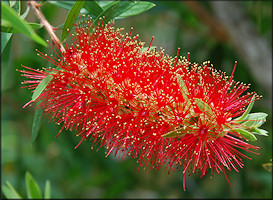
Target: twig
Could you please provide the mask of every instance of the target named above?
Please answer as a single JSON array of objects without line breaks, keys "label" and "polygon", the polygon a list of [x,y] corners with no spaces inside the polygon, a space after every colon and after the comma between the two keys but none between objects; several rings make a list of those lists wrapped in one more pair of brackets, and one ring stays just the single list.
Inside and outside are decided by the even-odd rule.
[{"label": "twig", "polygon": [[41,6],[35,1],[28,1],[28,5],[31,5],[37,16],[41,24],[44,26],[51,37],[56,46],[60,49],[61,53],[65,53],[65,49],[58,38],[54,32],[54,27],[50,25],[50,23],[48,22],[43,14],[39,8]]}]

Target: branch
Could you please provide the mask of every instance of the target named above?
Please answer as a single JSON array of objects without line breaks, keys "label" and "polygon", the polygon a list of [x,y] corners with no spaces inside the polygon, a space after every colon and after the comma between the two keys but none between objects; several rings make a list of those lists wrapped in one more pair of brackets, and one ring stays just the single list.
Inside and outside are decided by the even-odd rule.
[{"label": "branch", "polygon": [[31,5],[37,16],[41,24],[44,26],[51,37],[56,46],[60,49],[61,53],[65,53],[65,49],[61,43],[60,42],[54,31],[54,27],[50,25],[50,23],[48,22],[43,14],[39,8],[41,6],[35,1],[28,1],[28,5]]}]

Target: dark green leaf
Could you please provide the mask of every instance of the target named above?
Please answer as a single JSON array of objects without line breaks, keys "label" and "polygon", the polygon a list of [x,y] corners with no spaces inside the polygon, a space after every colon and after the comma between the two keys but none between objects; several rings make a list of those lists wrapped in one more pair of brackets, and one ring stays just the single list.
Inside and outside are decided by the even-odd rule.
[{"label": "dark green leaf", "polygon": [[42,118],[41,120],[41,116],[43,112],[41,109],[35,109],[35,112],[32,125],[32,136],[31,141],[33,144],[39,132],[41,124]]},{"label": "dark green leaf", "polygon": [[31,27],[25,20],[20,18],[15,11],[6,4],[1,1],[1,19],[2,19],[9,22],[9,23],[13,25],[14,29],[16,29],[20,32],[24,34],[33,40],[42,45],[47,46],[47,43],[41,38],[37,35]]},{"label": "dark green leaf", "polygon": [[114,2],[116,1],[97,1],[97,2],[102,9],[105,10],[109,8],[113,3]]},{"label": "dark green leaf", "polygon": [[61,42],[67,37],[68,33],[68,29],[70,30],[74,24],[77,17],[80,12],[81,9],[85,3],[85,1],[76,1],[74,5],[73,5],[66,18],[64,25],[63,32],[62,30]]},{"label": "dark green leaf", "polygon": [[244,120],[244,119],[250,112],[254,104],[254,102],[255,96],[253,96],[251,100],[251,102],[248,106],[244,113],[239,117],[235,119],[234,120],[234,121],[238,121],[239,123],[242,122],[240,123],[244,122],[240,120]]},{"label": "dark green leaf", "polygon": [[[13,33],[20,33],[20,30],[14,28],[12,24],[8,23],[2,23],[1,26],[1,30],[2,32]],[[42,25],[37,23],[26,23],[33,29],[38,29],[42,27]]]},{"label": "dark green leaf", "polygon": [[42,80],[36,88],[32,96],[32,101],[35,101],[43,91],[52,79],[53,77],[52,75],[48,75],[47,77]]},{"label": "dark green leaf", "polygon": [[50,199],[51,198],[51,194],[50,181],[48,180],[46,180],[45,188],[44,195],[44,199]]},{"label": "dark green leaf", "polygon": [[37,183],[29,172],[26,172],[25,180],[26,182],[27,197],[30,199],[38,199],[42,198],[41,192],[39,187]]},{"label": "dark green leaf", "polygon": [[11,182],[6,181],[8,182],[6,182],[7,186],[3,185],[2,188],[2,192],[3,190],[4,196],[8,199],[22,199],[22,198],[15,189],[10,183]]},{"label": "dark green leaf", "polygon": [[200,99],[196,98],[194,100],[199,109],[203,112],[207,112],[212,115],[213,113],[213,112],[210,106],[205,102]]},{"label": "dark green leaf", "polygon": [[86,1],[84,5],[84,7],[88,12],[88,14],[92,14],[97,17],[98,16],[103,12],[103,10],[96,1]]},{"label": "dark green leaf", "polygon": [[253,134],[250,132],[243,129],[232,129],[241,135],[245,138],[251,141],[256,141],[257,139],[254,134]]},{"label": "dark green leaf", "polygon": [[6,46],[11,38],[12,34],[13,33],[1,33],[1,55],[2,55]]},{"label": "dark green leaf", "polygon": [[71,9],[75,3],[75,1],[46,1],[57,6],[63,8],[67,10],[71,10]]},{"label": "dark green leaf", "polygon": [[123,18],[131,16],[137,15],[148,10],[152,8],[157,5],[150,2],[142,1],[136,1],[132,7],[118,16],[118,17]]},{"label": "dark green leaf", "polygon": [[111,3],[110,6],[101,13],[100,14],[94,21],[94,22],[92,23],[96,25],[98,22],[100,18],[104,16],[105,17],[104,24],[105,24],[112,19],[113,19],[114,16],[116,11],[117,11],[120,2],[119,1],[115,1]]},{"label": "dark green leaf", "polygon": [[133,7],[137,2],[129,1],[120,1],[119,6],[117,10],[114,15],[114,18],[119,16],[127,11]]}]

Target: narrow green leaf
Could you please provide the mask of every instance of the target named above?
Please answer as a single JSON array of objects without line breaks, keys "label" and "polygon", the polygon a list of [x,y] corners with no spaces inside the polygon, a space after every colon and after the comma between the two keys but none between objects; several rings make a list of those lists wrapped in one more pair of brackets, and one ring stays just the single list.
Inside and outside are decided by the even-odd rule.
[{"label": "narrow green leaf", "polygon": [[262,119],[252,120],[248,121],[243,123],[244,126],[250,128],[255,127],[259,127],[265,122],[265,118],[260,118]]},{"label": "narrow green leaf", "polygon": [[167,133],[161,136],[165,138],[174,137],[183,136],[181,135],[189,134],[193,131],[195,130],[192,128],[189,127],[191,126],[183,126],[183,127],[176,129]]},{"label": "narrow green leaf", "polygon": [[258,127],[265,123],[266,119],[266,118],[268,115],[269,114],[258,112],[260,113],[252,113],[245,116],[243,121],[244,121],[243,125],[250,128],[253,127]]},{"label": "narrow green leaf", "polygon": [[268,115],[267,113],[257,112],[259,113],[254,113],[248,114],[245,118],[245,120],[258,120],[266,118]]},{"label": "narrow green leaf", "polygon": [[239,123],[244,121],[240,121],[245,119],[244,118],[251,112],[249,111],[251,111],[254,104],[254,102],[255,96],[253,96],[251,100],[251,102],[248,106],[244,113],[239,117],[233,120],[235,121],[239,121]]},{"label": "narrow green leaf", "polygon": [[253,128],[249,130],[251,131],[251,132],[255,134],[261,135],[268,136],[267,132],[268,134],[268,131],[258,128]]},{"label": "narrow green leaf", "polygon": [[[10,88],[11,87],[15,77],[14,76],[10,76],[10,74],[14,69],[12,68],[12,64],[13,60],[11,55],[10,57],[11,51],[13,40],[12,41],[13,35],[11,34],[11,38],[9,39],[2,52],[1,57],[1,82],[2,86],[1,87],[1,91],[4,91]],[[1,33],[1,41],[6,34],[10,34],[11,33]]]},{"label": "narrow green leaf", "polygon": [[41,109],[35,109],[35,112],[32,125],[32,134],[31,143],[33,144],[35,140],[38,135],[40,129],[42,118],[41,120],[41,116],[43,112]]},{"label": "narrow green leaf", "polygon": [[36,88],[32,96],[32,101],[35,101],[43,91],[52,79],[53,77],[52,75],[48,75],[47,77],[42,80]]},{"label": "narrow green leaf", "polygon": [[50,199],[51,197],[51,192],[50,181],[48,180],[46,180],[45,188],[44,193],[44,199]]},{"label": "narrow green leaf", "polygon": [[8,199],[22,199],[22,198],[11,184],[9,181],[6,181],[7,186],[5,185],[2,186],[2,190],[4,194],[4,196]]},{"label": "narrow green leaf", "polygon": [[30,9],[29,5],[26,9],[26,10],[20,17],[20,18],[25,19],[28,14],[30,10]]},{"label": "narrow green leaf", "polygon": [[12,36],[12,33],[1,33],[1,56],[3,53],[5,48]]},{"label": "narrow green leaf", "polygon": [[212,115],[213,113],[213,112],[210,106],[205,102],[200,99],[196,98],[194,98],[194,100],[196,104],[199,108],[201,111],[206,112],[207,112]]},{"label": "narrow green leaf", "polygon": [[182,94],[183,97],[186,102],[189,98],[188,97],[189,93],[187,87],[180,74],[176,74],[177,80],[179,84]]},{"label": "narrow green leaf", "polygon": [[137,2],[135,1],[120,1],[119,6],[113,17],[115,18],[119,16],[129,10],[135,5],[136,5]]},{"label": "narrow green leaf", "polygon": [[[15,28],[14,27],[12,24],[4,22],[4,23],[1,24],[1,32],[14,33],[20,33],[21,30],[19,30]],[[37,23],[26,23],[33,29],[38,29],[42,27],[42,25]]]},{"label": "narrow green leaf", "polygon": [[116,2],[114,1],[97,1],[97,2],[102,9],[105,10],[111,6],[113,2]]},{"label": "narrow green leaf", "polygon": [[25,179],[26,183],[27,197],[30,199],[35,199],[42,198],[41,192],[39,187],[37,183],[29,172],[26,172]]},{"label": "narrow green leaf", "polygon": [[143,1],[136,1],[134,5],[129,9],[125,12],[124,12],[117,16],[120,18],[123,18],[131,16],[137,15],[150,9],[156,6],[154,3]]},{"label": "narrow green leaf", "polygon": [[250,132],[243,129],[232,129],[241,135],[245,138],[251,141],[256,141],[257,139],[254,134],[253,134]]},{"label": "narrow green leaf", "polygon": [[80,12],[81,8],[84,6],[85,2],[86,1],[76,1],[74,5],[72,7],[67,16],[65,21],[64,26],[61,37],[61,42],[67,37],[68,33],[67,29],[71,29],[75,22],[76,18]]},{"label": "narrow green leaf", "polygon": [[88,14],[92,14],[96,16],[96,17],[100,15],[101,12],[102,14],[103,10],[96,1],[86,1],[83,7],[88,11]]},{"label": "narrow green leaf", "polygon": [[18,14],[19,15],[20,15],[21,9],[21,1],[17,0],[16,1],[12,1],[10,0],[9,3],[10,3],[10,7],[14,9]]},{"label": "narrow green leaf", "polygon": [[67,10],[71,10],[71,9],[75,3],[75,1],[47,1],[47,2],[57,6],[61,8],[63,8]]},{"label": "narrow green leaf", "polygon": [[111,3],[109,7],[102,12],[100,14],[94,21],[94,22],[92,23],[96,25],[98,22],[100,18],[104,16],[105,17],[104,21],[104,25],[105,24],[109,21],[114,18],[115,13],[117,10],[119,6],[120,1],[119,3],[119,1],[115,1]]},{"label": "narrow green leaf", "polygon": [[36,42],[42,45],[47,46],[47,44],[42,38],[37,35],[31,27],[25,20],[20,18],[15,11],[6,4],[1,1],[1,19],[8,21],[9,23],[13,25],[13,28],[24,34]]}]

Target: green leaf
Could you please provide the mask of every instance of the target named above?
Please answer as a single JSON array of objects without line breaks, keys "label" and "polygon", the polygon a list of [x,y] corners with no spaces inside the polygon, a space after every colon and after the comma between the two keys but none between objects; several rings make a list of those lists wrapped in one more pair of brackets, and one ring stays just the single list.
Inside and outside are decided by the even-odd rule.
[{"label": "green leaf", "polygon": [[244,122],[240,120],[244,120],[245,118],[250,112],[251,111],[254,104],[254,102],[255,96],[253,96],[251,100],[251,102],[248,106],[244,113],[239,117],[233,120],[235,121],[239,121],[239,123],[242,122],[240,123]]},{"label": "green leaf", "polygon": [[6,4],[1,1],[1,19],[2,19],[9,22],[9,23],[13,25],[13,28],[20,32],[24,34],[36,42],[42,45],[47,46],[47,44],[42,38],[37,35],[31,27],[25,20],[20,18],[17,14],[14,9],[11,8]]},{"label": "green leaf", "polygon": [[75,3],[75,1],[47,1],[47,2],[57,6],[63,8],[67,10],[71,10],[71,9]]},{"label": "green leaf", "polygon": [[1,56],[3,53],[5,48],[12,36],[12,33],[1,33]]},{"label": "green leaf", "polygon": [[182,94],[183,97],[186,102],[189,98],[188,97],[189,93],[187,87],[180,74],[176,74],[177,80],[179,84]]},{"label": "green leaf", "polygon": [[196,98],[194,98],[194,100],[196,104],[202,112],[207,112],[212,115],[213,115],[213,112],[210,106],[205,102],[200,99]]},{"label": "green leaf", "polygon": [[259,113],[252,113],[247,115],[244,119],[245,123],[244,121],[243,125],[250,128],[253,127],[258,127],[262,125],[266,121],[266,117],[269,115],[265,113],[261,113],[261,112]]},{"label": "green leaf", "polygon": [[28,14],[30,10],[30,9],[29,5],[26,9],[26,10],[20,17],[20,18],[25,19]]},{"label": "green leaf", "polygon": [[83,7],[88,11],[88,14],[92,14],[96,16],[96,17],[100,15],[101,12],[102,14],[103,10],[96,1],[86,1]]},{"label": "green leaf", "polygon": [[51,194],[50,181],[48,180],[46,180],[45,188],[44,193],[44,199],[50,199],[51,198]]},{"label": "green leaf", "polygon": [[261,129],[257,128],[253,128],[249,130],[251,131],[251,132],[255,134],[261,135],[268,136],[267,132],[268,134],[268,131]]},{"label": "green leaf", "polygon": [[254,134],[253,134],[250,132],[243,129],[232,129],[241,135],[245,138],[251,141],[256,141],[257,139]]},{"label": "green leaf", "polygon": [[41,81],[34,91],[33,95],[32,96],[32,101],[35,101],[43,91],[52,79],[54,77],[51,75],[49,75]]},{"label": "green leaf", "polygon": [[137,15],[150,9],[156,6],[154,3],[143,1],[135,1],[131,8],[117,16],[120,18],[123,18],[131,16]]},{"label": "green leaf", "polygon": [[109,21],[114,18],[115,13],[117,10],[119,6],[120,1],[119,3],[119,1],[115,1],[111,3],[110,6],[101,13],[100,14],[94,21],[94,22],[92,23],[96,25],[101,17],[103,16],[105,17],[104,24],[105,24]]},{"label": "green leaf", "polygon": [[129,1],[120,1],[119,6],[117,10],[114,15],[114,19],[115,18],[119,16],[127,11],[133,7],[137,2]]},{"label": "green leaf", "polygon": [[40,129],[42,118],[41,120],[41,116],[43,112],[41,109],[35,109],[35,112],[32,125],[32,134],[31,143],[34,143],[35,140],[38,135]]},{"label": "green leaf", "polygon": [[247,120],[258,120],[266,118],[268,115],[267,113],[257,112],[259,113],[253,113],[249,114],[244,118]]},{"label": "green leaf", "polygon": [[[7,34],[11,35],[11,39],[9,39],[2,52],[1,57],[1,82],[2,86],[1,87],[1,91],[3,91],[8,89],[11,87],[15,77],[10,74],[13,70],[12,68],[12,64],[13,60],[11,55],[10,57],[11,52],[11,48],[13,40],[12,41],[13,35],[9,33],[1,33],[1,41],[6,34]],[[2,44],[3,46],[3,43]]]},{"label": "green leaf", "polygon": [[191,126],[183,126],[183,127],[176,129],[167,133],[161,136],[165,138],[176,137],[181,136],[185,134],[189,134],[193,131],[195,130],[192,128],[189,127]]},{"label": "green leaf", "polygon": [[75,22],[76,18],[80,12],[81,8],[84,6],[85,2],[86,1],[76,1],[74,5],[73,5],[66,18],[64,25],[63,32],[62,30],[61,42],[66,38],[68,34],[68,30],[66,29],[71,29]]},{"label": "green leaf", "polygon": [[29,172],[26,172],[25,179],[26,183],[27,197],[30,199],[38,199],[42,198],[41,192],[39,187],[37,183]]},{"label": "green leaf", "polygon": [[12,8],[19,14],[17,15],[20,15],[21,9],[21,1],[17,0],[18,1],[13,1],[9,0],[10,6]]},{"label": "green leaf", "polygon": [[11,184],[9,181],[6,181],[7,186],[5,185],[2,186],[2,190],[4,194],[7,199],[22,199],[22,198]]},{"label": "green leaf", "polygon": [[[5,22],[1,24],[1,32],[14,33],[20,33],[21,30],[19,30],[15,28],[14,27],[13,25],[8,22],[4,21],[1,22]],[[26,23],[33,29],[38,29],[42,27],[42,25],[37,23]]]}]

